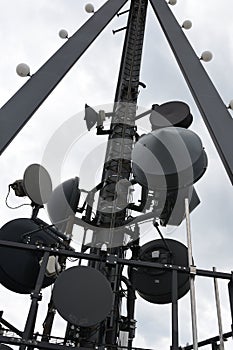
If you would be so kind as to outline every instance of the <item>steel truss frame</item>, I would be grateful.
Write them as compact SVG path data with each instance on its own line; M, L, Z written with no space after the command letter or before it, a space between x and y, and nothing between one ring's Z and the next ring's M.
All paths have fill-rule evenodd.
M229 293L229 299L231 307L231 313L232 323L231 327L232 331L223 334L224 341L233 336L233 272L229 273L200 269L196 268L195 272L187 266L181 266L148 262L144 261L121 258L114 256L112 257L106 252L105 256L96 254L90 254L57 248L52 248L44 246L38 245L23 244L0 240L0 247L9 247L16 249L44 252L43 261L41 265L34 291L31 294L31 305L29 310L26 324L23 332L17 329L1 317L4 312L0 312L0 324L5 325L9 331L18 335L18 337L12 336L0 335L0 343L18 345L24 348L29 345L32 348L41 348L54 350L67 349L67 345L55 344L50 342L40 341L36 338L39 335L34 333L34 328L36 320L39 302L42 298L41 290L46 266L50 255L56 255L90 261L97 261L105 262L107 267L114 260L118 264L123 266L144 267L166 271L172 271L172 305L171 309L172 315L172 341L171 350L189 350L193 349L193 345L189 345L182 347L178 346L179 341L178 332L178 306L177 293L178 287L176 282L177 274L182 273L203 277L221 279L229 281L228 285ZM198 347L215 344L219 341L220 336L215 336L202 341L198 342ZM105 348L112 349L120 348L127 349L127 347L121 347L110 344L104 344L96 347L96 350ZM51 340L56 340L60 342L64 341L64 338L51 337ZM84 350L91 349L85 347L74 347L74 349ZM131 349L139 350L136 346ZM1 334L4 333L2 328Z

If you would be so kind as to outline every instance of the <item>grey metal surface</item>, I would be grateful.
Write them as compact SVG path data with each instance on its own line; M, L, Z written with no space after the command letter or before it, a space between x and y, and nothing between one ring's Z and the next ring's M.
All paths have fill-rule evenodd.
M0 154L1 154L31 117L53 90L61 80L106 26L110 21L128 0L109 0L71 37L66 42L13 96L0 110Z
M162 0L150 0L153 8L167 39L191 92L203 118L217 150L220 156L232 184L233 184L233 158L232 154L233 146L233 122L232 118L220 96L201 63L199 59L183 32L182 28L175 18L166 1Z

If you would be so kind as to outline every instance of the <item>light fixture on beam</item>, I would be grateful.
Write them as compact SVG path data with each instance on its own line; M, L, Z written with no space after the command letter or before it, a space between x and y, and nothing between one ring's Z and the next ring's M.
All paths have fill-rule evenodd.
M94 13L94 8L93 4L89 3L85 5L85 11L88 13Z
M31 76L30 73L30 68L27 64L23 63L19 63L21 64L18 64L16 68L16 72L20 77L24 77Z
M176 5L177 1L178 0L169 0L168 3L168 4L174 6L172 5Z
M187 30L191 29L192 27L192 22L189 20L185 20L182 25L182 29L183 28Z
M208 51L204 51L201 56L200 59L201 60L205 61L203 62L208 62L212 60L213 56L212 52Z
M68 39L69 38L68 35L68 31L64 29L61 29L59 32L59 37L63 39Z

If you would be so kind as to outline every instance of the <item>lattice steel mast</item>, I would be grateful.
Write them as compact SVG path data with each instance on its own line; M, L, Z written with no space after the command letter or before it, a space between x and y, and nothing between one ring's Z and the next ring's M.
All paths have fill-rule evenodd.
M122 247L124 238L124 230L113 230L124 224L127 217L128 193L128 185L131 174L131 155L132 147L136 137L135 117L136 113L141 61L145 27L148 0L136 0L131 2L121 62L119 75L115 98L115 104L110 129L110 133L108 142L103 170L102 179L103 187L100 192L97 213L94 221L98 227L110 228L105 231L105 235L100 234L99 230L93 237L93 244L95 247L105 244L109 247L108 252L115 255L120 258L124 257L124 251ZM108 269L107 276L111 283L114 293L114 302L112 315L107 328L106 339L107 344L117 344L117 339L119 335L120 310L121 306L120 286L122 278L122 267L118 265ZM132 315L134 310L133 301L131 305ZM96 269L100 267L95 264ZM94 252L99 252L95 248ZM115 245L120 246L114 248Z
M148 0L136 0L131 3L123 52L115 99L115 106L112 118L108 143L103 171L102 180L104 184L103 188L100 192L100 197L98 209L97 220L98 225L113 227L119 226L124 222L126 217L127 195L127 191L121 196L117 196L116 185L123 180L130 180L131 170L131 154L132 146L135 141L135 136L136 132L135 123L141 60L145 26L147 5ZM111 207L109 211L105 209L109 202Z

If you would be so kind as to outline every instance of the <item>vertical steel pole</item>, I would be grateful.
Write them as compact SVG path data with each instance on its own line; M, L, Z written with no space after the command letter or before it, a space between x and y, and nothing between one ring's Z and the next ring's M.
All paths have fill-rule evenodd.
M198 350L198 344L197 327L196 306L195 292L194 279L194 275L190 274L190 291L191 311L192 324L193 344L193 348L194 350ZM193 266L192 256L192 252L191 231L190 219L189 206L189 201L187 197L185 200L185 207L186 225L187 235L188 255L188 261L190 270L191 270Z
M178 291L177 270L173 270L172 273L172 343L171 350L177 350L179 349L179 345L178 326Z
M232 273L232 277L228 285L229 296L229 300L230 304L231 313L232 325L231 323L232 335L233 333L233 271Z
M217 313L218 323L219 330L220 344L220 350L224 350L224 342L223 337L222 322L221 311L220 300L219 293L218 282L216 277L214 277L214 281L215 297ZM216 272L216 268L214 267L213 266L213 271Z

